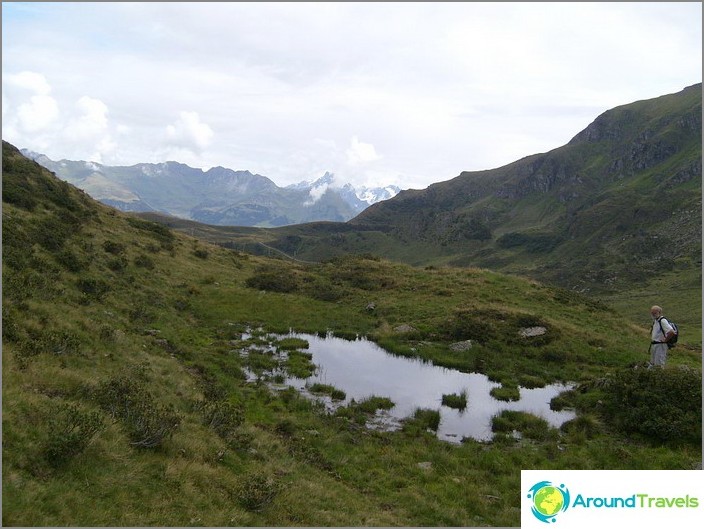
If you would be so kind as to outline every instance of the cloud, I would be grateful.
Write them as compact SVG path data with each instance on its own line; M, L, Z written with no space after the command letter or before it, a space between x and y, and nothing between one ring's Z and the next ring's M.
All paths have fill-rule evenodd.
M166 127L166 136L168 144L174 147L186 149L196 153L200 152L210 145L214 133L210 126L201 122L199 114L196 112L181 111L179 115L179 119L173 124Z
M353 136L349 147L346 152L348 162L353 165L372 162L381 158L380 157L372 144L360 142L357 136Z
M17 74L10 75L6 77L6 82L11 86L27 90L38 95L47 95L51 92L51 88L44 75L34 72L28 71L24 71Z
M326 183L311 188L309 194L309 198L304 204L304 206L310 206L314 204L319 200L320 200L327 191L330 185Z
M17 74L10 75L3 79L9 94L5 100L5 90L3 90L3 117L10 108L13 101L20 101L16 106L16 110L10 117L11 126L18 133L35 133L45 130L55 122L59 115L59 108L56 99L50 95L51 88L45 77L39 73L28 71L23 71Z
M88 152L87 158L92 161L102 163L104 156L113 152L117 146L113 140L109 130L108 109L107 105L100 100L83 95L75 104L77 112L68 122L65 128L67 138L74 144L76 149L89 148L84 152Z
M34 3L10 2L3 4L3 136L14 143L62 159L102 153L106 163L128 164L172 160L204 167L219 165L263 174L281 185L310 180L329 171L345 182L373 186L394 183L402 187L421 187L454 177L462 171L488 169L561 146L604 111L615 106L672 93L701 80L702 36L701 3L510 3L452 2L442 3L344 2L287 3L248 2ZM69 123L79 130L96 130L99 136L80 145L65 134ZM103 102L109 113L87 103L83 109L75 104L84 96Z

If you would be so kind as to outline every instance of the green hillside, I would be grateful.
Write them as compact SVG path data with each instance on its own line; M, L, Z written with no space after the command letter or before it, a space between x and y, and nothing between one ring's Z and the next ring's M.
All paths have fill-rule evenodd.
M369 253L415 266L479 267L531 278L581 292L615 305L625 315L640 324L652 304L661 304L674 319L684 322L692 341L701 343L701 242L702 100L701 83L674 94L624 105L605 112L566 145L546 153L533 155L497 169L464 173L449 181L434 184L423 190L407 190L390 200L375 204L347 224L314 223L271 230L202 227L162 218L152 218L215 242L255 253L272 253L272 248L302 261L320 261L343 255Z
M667 369L646 369L648 328L628 323L608 306L571 291L478 268L413 267L370 256L348 256L312 264L250 254L216 245L100 205L3 142L3 352L2 357L3 525L16 526L516 526L521 516L520 470L528 468L621 469L691 469L701 464L701 349L685 341L672 351ZM291 389L274 392L264 382L276 359L265 353L237 354L263 341L266 333L289 331L368 337L397 355L416 356L457 370L486 373L507 391L559 381L576 382L577 390L562 395L552 405L574 407L578 417L558 430L530 414L510 413L495 417L493 441L450 444L436 439L428 413L418 413L394 433L365 429L366 407L353 405L329 414ZM546 334L533 338L519 336L522 327L544 326ZM472 339L473 348L455 352L450 344ZM260 373L258 381L247 381L246 369Z

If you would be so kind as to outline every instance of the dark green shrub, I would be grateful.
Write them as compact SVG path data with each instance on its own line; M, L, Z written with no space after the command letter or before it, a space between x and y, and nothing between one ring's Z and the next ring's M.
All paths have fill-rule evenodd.
M275 428L276 433L284 437L292 437L296 432L296 426L294 422L288 419L285 419L279 422L278 422Z
M81 271L87 269L90 263L90 259L87 255L82 255L69 248L63 248L56 256L56 260L68 270L68 271L76 273Z
M124 244L116 242L110 240L106 240L103 244L103 249L108 253L115 255L119 255L123 253L126 249Z
M139 267L144 268L149 270L153 270L155 268L155 264L153 260L149 257L143 254L139 254L141 255L136 256L134 260L134 264Z
M161 243L162 247L168 249L172 248L175 236L169 228L163 225L152 222L139 219L130 216L127 220L130 225L146 233L154 238Z
M676 441L690 442L697 444L701 443L702 411L702 378L701 371L686 368L672 367L647 369L641 365L636 368L617 371L603 385L603 419L616 428L626 433L637 433L657 442Z
M77 281L77 286L79 290L88 300L101 301L110 290L110 285L105 281L101 279L87 278L82 278Z
M239 503L247 510L257 512L262 510L274 500L281 488L279 484L274 478L263 473L251 473L243 476L237 491L236 492L236 497Z
M247 279L245 283L247 287L266 291L284 293L291 293L297 291L299 287L296 277L288 271L281 270L269 267L264 267L256 271L254 275Z
M201 410L204 424L211 428L223 438L227 438L244 422L244 411L241 405L237 405L225 400L219 400L221 401L207 402L202 405Z
M33 211L39 202L32 196L32 192L27 181L19 178L6 178L4 173L3 175L2 190L2 201L11 204L28 211ZM5 160L3 160L3 173L8 171L5 165Z
M159 446L164 440L171 436L180 424L181 418L171 407L158 404L146 387L146 381L141 371L132 369L127 371L99 384L93 392L93 398L107 413L120 420L125 428L133 446L148 448Z
M49 464L56 467L65 463L77 455L84 451L95 435L104 428L102 417L98 412L90 412L84 411L74 405L63 405L51 415L48 423L49 429L49 436L43 447L44 455Z
M127 258L121 255L109 260L107 263L108 268L116 272L120 272L127 268L128 264Z
M199 248L195 250L194 249L193 255L199 258L203 259L207 259L209 255L208 251L205 249Z

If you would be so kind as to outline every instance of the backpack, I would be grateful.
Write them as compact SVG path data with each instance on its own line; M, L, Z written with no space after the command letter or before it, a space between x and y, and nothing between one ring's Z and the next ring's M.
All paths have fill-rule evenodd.
M674 335L666 342L669 349L675 347L678 340L679 333L678 328L676 324L670 320L667 320L670 324L674 331ZM657 320L660 326L661 332L665 335L664 329L663 329L661 321L664 318L662 317Z

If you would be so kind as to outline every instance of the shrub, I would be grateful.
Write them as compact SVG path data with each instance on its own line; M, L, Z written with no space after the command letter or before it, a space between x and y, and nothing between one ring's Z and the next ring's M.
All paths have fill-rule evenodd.
M153 260L149 257L143 254L141 254L134 258L134 263L136 266L150 270L152 270L155 268L155 264Z
M288 272L270 267L262 267L252 276L245 281L246 287L267 291L283 293L289 293L297 291L299 287L296 277L288 271Z
M220 400L221 401L207 402L200 406L204 424L211 428L223 438L227 438L244 422L244 411L242 406L234 404L228 401Z
M275 479L263 473L251 473L244 476L236 493L236 497L239 503L247 510L257 512L262 510L273 501L280 489L280 486Z
M77 286L80 292L84 295L85 299L90 300L101 301L110 289L110 285L105 281L101 279L87 278L82 278L77 281Z
M116 242L109 240L105 240L102 246L105 252L115 255L119 255L125 251L125 245L121 243Z
M49 436L43 448L44 455L49 464L56 467L65 463L82 452L88 445L96 434L104 428L103 421L98 412L86 412L74 405L63 405L54 412L49 420Z
M145 232L159 241L162 245L162 247L169 248L175 240L175 236L169 228L163 225L152 222L139 219L130 216L127 220L130 225Z
M131 440L131 445L139 447L150 448L158 446L175 431L180 424L181 418L172 408L157 403L151 393L146 389L143 375L138 371L132 369L99 384L93 393L94 400L108 413L122 422Z
M701 444L702 412L702 376L701 371L685 368L669 367L647 369L637 365L637 368L618 371L603 385L604 397L603 416L606 421L616 428L626 433L636 433L657 441L681 441Z

